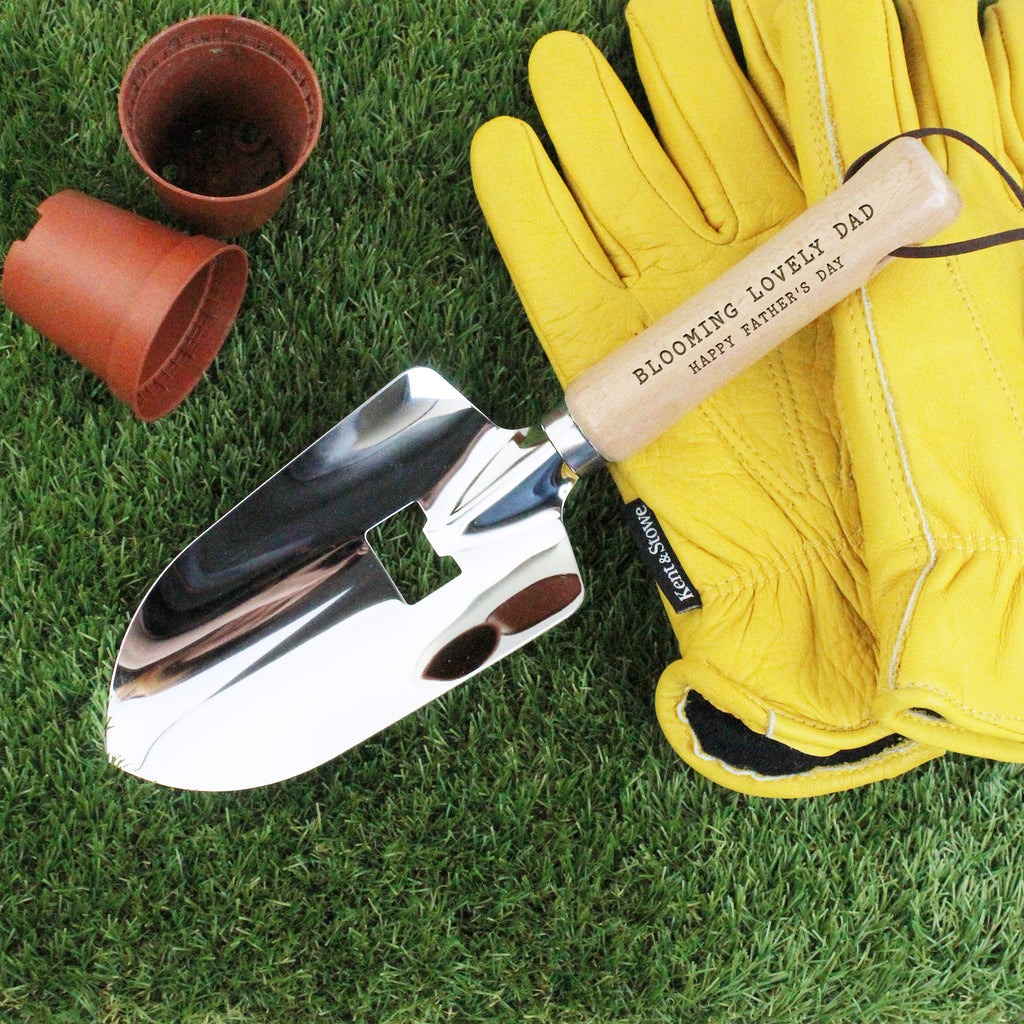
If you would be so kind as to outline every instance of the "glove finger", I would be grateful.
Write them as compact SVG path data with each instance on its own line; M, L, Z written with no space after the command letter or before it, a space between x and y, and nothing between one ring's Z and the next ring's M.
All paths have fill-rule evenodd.
M691 189L709 224L717 228L723 241L751 238L778 224L777 190L786 193L784 210L801 206L794 160L756 94L740 70L725 37L711 0L632 0L626 10L637 66L664 148ZM700 68L701 88L691 87L695 68Z
M559 157L564 175L602 248L627 286L633 286L648 273L657 269L664 279L666 250L674 261L683 254L691 266L699 266L709 246L717 240L717 230L707 222L701 208L605 59L587 38L565 31L542 36L530 56L530 80L537 105Z
M1019 175L1024 174L1024 85L1024 4L1018 0L1002 0L986 9L984 17L985 28L983 40L999 113L1003 143L1006 153Z
M795 148L785 91L785 84L779 69L779 54L770 52L770 47L777 42L777 35L771 31L763 31L759 19L766 17L768 4L763 4L753 9L742 0L734 0L732 6L733 16L742 46L746 75L765 107L786 147L787 154L795 152Z
M520 120L501 116L483 125L473 138L470 157L474 185L479 202L529 318L563 386L583 369L645 326L641 311L625 288L532 129ZM619 333L589 330L594 317L576 311L601 311L602 323L614 324ZM576 305L576 310L565 308L568 295Z
M848 166L868 149L897 134L920 126L907 70L899 23L893 6L886 0L747 0L752 10L768 8L756 19L763 29L770 28L773 38L768 51L778 54L808 204L837 189Z
M896 0L909 72L919 115L923 124L949 127L965 133L975 139L1001 159L1005 159L995 96L978 25L977 0ZM974 153L958 142L939 138L932 147L933 155L961 187L974 196L991 187L991 171ZM976 189L969 184L979 178Z

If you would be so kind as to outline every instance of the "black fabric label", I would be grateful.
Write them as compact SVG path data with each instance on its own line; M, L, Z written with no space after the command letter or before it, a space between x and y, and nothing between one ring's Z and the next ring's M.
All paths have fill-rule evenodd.
M662 527L654 513L641 499L623 505L623 510L629 530L637 546L647 570L659 587L675 611L684 612L702 607L701 596L683 569L679 560L664 534Z

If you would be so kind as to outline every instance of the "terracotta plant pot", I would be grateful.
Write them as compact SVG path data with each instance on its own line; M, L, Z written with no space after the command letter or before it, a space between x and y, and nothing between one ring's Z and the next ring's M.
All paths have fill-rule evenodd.
M119 90L119 120L128 148L154 185L165 207L206 233L225 239L260 227L280 208L288 187L315 147L322 121L323 103L318 78L305 56L286 36L259 22L229 14L196 17L172 25L146 43L129 64Z
M219 350L237 315L247 285L248 261L244 249L206 237L185 235L70 189L48 198L38 208L40 218L24 240L12 244L4 263L0 291L4 303L37 330L106 382L115 396L129 405L141 420L157 420L180 403L200 379Z

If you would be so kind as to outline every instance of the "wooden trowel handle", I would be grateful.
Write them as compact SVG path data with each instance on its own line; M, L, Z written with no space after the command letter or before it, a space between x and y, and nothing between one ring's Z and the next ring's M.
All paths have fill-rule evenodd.
M607 462L621 461L649 444L688 411L787 338L866 283L897 247L922 243L953 222L962 207L958 192L918 140L901 137L886 147L834 193L805 212L695 296L573 380L566 390L566 406L578 428Z

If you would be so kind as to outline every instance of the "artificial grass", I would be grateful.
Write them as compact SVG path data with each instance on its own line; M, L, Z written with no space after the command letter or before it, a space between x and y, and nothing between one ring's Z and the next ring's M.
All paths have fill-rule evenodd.
M949 755L897 780L852 793L793 803L756 801L712 786L676 760L653 719L652 687L673 650L653 586L645 580L618 520L612 485L596 478L573 495L567 517L590 591L584 608L559 629L336 761L282 785L238 794L173 793L108 766L102 746L106 691L119 640L148 583L185 543L381 384L415 362L437 367L501 424L526 424L558 394L473 200L467 157L472 131L489 116L508 112L534 120L524 73L530 46L543 32L563 27L588 32L629 80L631 64L620 2L572 0L337 0L315 5L8 1L0 10L0 189L2 250L32 227L35 204L65 186L164 220L151 190L119 141L116 88L131 53L161 27L190 14L231 11L262 18L292 36L318 68L326 99L325 133L279 216L244 242L253 262L249 291L236 328L208 376L177 413L143 426L97 382L5 310L0 315L0 612L0 1020L280 1024L313 1022L553 1021L560 1024L658 1022L1014 1022L1024 1007L1021 768Z

